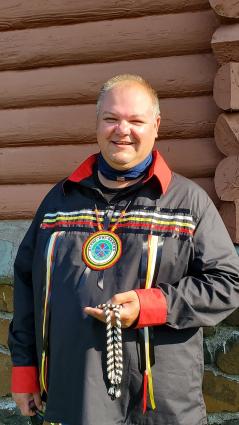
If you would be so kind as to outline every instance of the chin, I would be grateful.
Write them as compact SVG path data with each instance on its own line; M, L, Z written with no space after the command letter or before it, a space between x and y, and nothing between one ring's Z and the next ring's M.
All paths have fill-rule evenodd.
M116 168L124 170L130 168L131 168L132 160L124 158L111 158L110 160L112 168L113 167L118 167Z

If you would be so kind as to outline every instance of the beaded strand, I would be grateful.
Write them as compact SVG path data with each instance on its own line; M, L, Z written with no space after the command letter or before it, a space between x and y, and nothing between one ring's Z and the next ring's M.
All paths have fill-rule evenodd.
M120 315L121 305L109 304L99 304L97 307L103 310L105 315L106 321L107 352L107 376L109 381L111 385L107 393L111 396L112 400L121 396L121 392L120 385L122 380L123 370L123 364L122 341L122 328ZM112 326L111 319L111 311L113 311L115 315L115 320L116 322L114 326Z

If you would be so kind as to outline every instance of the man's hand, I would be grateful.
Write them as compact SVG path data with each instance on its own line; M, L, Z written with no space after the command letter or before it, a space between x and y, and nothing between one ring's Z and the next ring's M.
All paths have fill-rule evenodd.
M122 309L120 311L121 322L123 328L127 328L131 326L137 319L139 315L140 311L140 305L138 297L135 291L132 290L127 292L117 294L112 297L108 302L114 304L122 305ZM84 310L86 314L87 314L105 323L105 315L102 309L94 308L90 307L86 307ZM112 324L115 325L115 319L113 311L111 313L112 320Z
M33 416L36 414L33 409L30 408L30 401L32 401L33 400L37 408L37 409L42 410L42 405L40 393L12 393L12 397L13 399L16 403L20 410L22 415L25 416Z

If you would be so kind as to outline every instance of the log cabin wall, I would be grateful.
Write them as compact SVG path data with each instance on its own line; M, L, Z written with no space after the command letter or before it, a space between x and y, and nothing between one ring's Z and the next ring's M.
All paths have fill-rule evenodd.
M219 150L226 156L218 165L215 174L215 186L218 196L222 202L220 208L220 212L233 241L238 244L239 242L239 179L238 175L239 163L239 61L239 2L230 0L226 2L218 0L210 0L211 6L220 19L221 24L214 34L212 40L212 46L214 54L220 66L217 72L214 83L214 99L217 105L222 109L222 113L218 117L215 128L215 141Z
M215 169L222 157L214 142L213 135L214 127L219 111L212 97L213 82L217 67L210 45L212 36L218 25L218 21L207 0L142 0L138 1L124 0L120 3L115 0L80 0L51 0L46 3L39 0L30 1L0 0L0 195L0 219L12 219L31 218L38 204L51 185L71 172L88 154L97 151L95 135L95 100L100 87L105 80L114 75L125 72L138 73L150 81L157 90L161 99L162 121L159 148L174 170L198 181L210 194L217 204L218 198L214 189L213 177Z
M161 100L162 123L157 146L174 170L195 180L206 189L219 208L220 202L214 184L215 170L224 158L225 152L216 146L214 139L214 128L222 106L212 99L213 84L218 66L211 49L211 40L219 25L219 20L208 0L121 0L49 0L45 2L38 0L0 0L0 241L0 375L5 378L0 380L0 418L10 423L26 423L14 409L11 399L6 397L9 393L10 361L7 346L7 328L12 315L12 265L18 245L29 224L40 201L54 183L66 176L86 157L97 150L95 135L95 100L100 87L107 78L120 73L139 73L155 87ZM238 393L238 381L215 380L215 356L220 357L221 347L230 342L231 334L228 330L221 335L222 330L208 329L205 333L205 359L209 369L205 373L204 387L209 411L209 423L234 424L239 410L239 401L232 394ZM239 317L235 315L226 323L232 326L239 325ZM223 392L226 387L227 398ZM229 413L217 413L225 410Z
M239 179L238 175L239 163L239 0L209 0L211 6L220 21L220 25L213 34L212 41L212 49L219 66L214 81L213 95L217 106L222 109L215 126L215 141L218 148L224 156L216 167L214 180L216 192L221 202L219 210L234 243L239 244ZM239 418L239 309L217 328L217 332L222 332L222 338L225 347L208 351L211 354L207 357L206 352L214 338L206 337L204 341L205 347L205 356L204 395L208 412L214 412L211 416L218 423L239 424ZM230 403L228 397L229 393L234 401ZM228 325L232 326L230 330ZM214 413L217 411L222 413Z

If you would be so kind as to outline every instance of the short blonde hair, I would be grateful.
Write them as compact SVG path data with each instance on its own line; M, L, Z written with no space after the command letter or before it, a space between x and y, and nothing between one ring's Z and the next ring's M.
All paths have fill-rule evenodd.
M102 101L106 93L112 89L114 87L120 84L130 82L135 82L141 85L147 92L150 96L152 101L153 111L153 112L156 118L160 113L159 101L157 93L149 83L144 79L140 76L135 74L121 74L113 77L106 81L101 88L99 94L96 105L97 117L99 113Z

